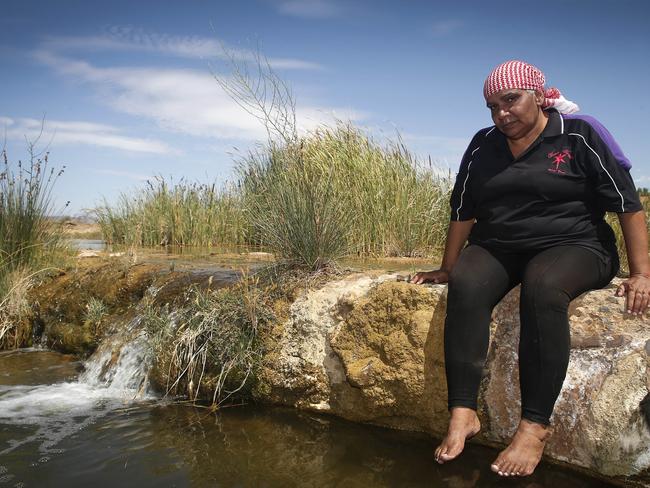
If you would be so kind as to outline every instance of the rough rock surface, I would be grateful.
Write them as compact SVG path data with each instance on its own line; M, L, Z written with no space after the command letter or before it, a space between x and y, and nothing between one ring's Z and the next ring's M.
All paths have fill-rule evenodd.
M300 408L327 412L353 420L404 429L425 431L439 437L445 434L448 420L442 337L445 312L446 285L418 286L396 281L395 275L354 275L303 295L291 305L289 320L284 324L273 360L266 362L267 400ZM590 292L573 301L570 313L572 345L568 374L552 420L554 432L544 453L548 458L577 465L597 474L645 483L650 481L650 431L639 405L649 391L650 314L635 317L623 313L623 299L614 296L615 284L606 289ZM493 445L506 444L518 425L520 404L517 368L517 347L519 330L518 303L519 290L515 288L495 309L491 326L491 341L479 401L483 429L476 442Z

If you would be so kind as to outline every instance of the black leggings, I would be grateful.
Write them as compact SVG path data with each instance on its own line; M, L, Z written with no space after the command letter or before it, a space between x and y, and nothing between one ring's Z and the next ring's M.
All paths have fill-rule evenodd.
M587 290L605 287L618 271L618 257L605 261L589 250L576 246L559 246L530 254L513 254L499 253L474 244L464 249L452 271L449 282L445 328L445 355L449 408L461 406L476 409L478 391L489 343L489 326L493 307L513 288L521 282L519 366L522 407L522 418L547 426L565 377L569 359L570 337L567 311L570 301Z

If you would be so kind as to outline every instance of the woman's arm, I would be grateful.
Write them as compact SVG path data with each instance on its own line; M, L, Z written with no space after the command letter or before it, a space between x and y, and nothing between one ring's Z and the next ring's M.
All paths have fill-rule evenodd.
M440 283L444 283L448 281L449 275L455 264L474 224L474 219L463 221L450 221L447 233L444 255L440 269L427 272L420 272L413 276L410 282L415 284L419 284L429 282Z
M619 286L616 293L617 296L626 296L626 309L628 313L639 314L643 313L650 304L650 259L648 253L648 231L646 225L646 219L644 211L619 213L618 216L625 242L630 273L630 277Z

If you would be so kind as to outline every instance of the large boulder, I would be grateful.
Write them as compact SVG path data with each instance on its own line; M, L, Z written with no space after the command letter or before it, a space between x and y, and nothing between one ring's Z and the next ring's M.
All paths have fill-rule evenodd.
M397 281L396 275L352 275L301 295L291 306L288 319L278 334L275 350L267 358L262 375L266 400L337 415L353 420L403 429L424 431L438 437L445 435L448 417L442 341L446 299L446 285L420 286ZM568 373L552 419L554 432L544 452L548 458L578 466L603 476L650 481L650 429L639 405L649 392L649 314L634 317L623 313L624 300L614 296L616 282L606 289L589 292L576 299L570 309L572 344ZM507 443L517 427L520 411L517 365L517 347L519 335L518 288L507 295L494 311L489 352L479 398L480 412L483 429L476 442L494 446Z

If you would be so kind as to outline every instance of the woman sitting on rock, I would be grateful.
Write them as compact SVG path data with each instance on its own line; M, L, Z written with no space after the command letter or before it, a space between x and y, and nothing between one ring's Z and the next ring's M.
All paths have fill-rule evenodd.
M604 220L605 212L617 212L625 240L631 276L615 291L618 296L625 296L628 314L641 314L648 308L650 295L650 266L645 215L629 172L630 164L608 131L593 117L569 115L579 109L556 89L544 90L545 78L540 69L520 61L508 61L495 68L485 81L484 94L494 125L475 134L462 160L451 198L451 217L443 261L440 270L416 273L412 283L449 283L444 343L450 419L447 435L434 453L439 464L455 458L462 452L466 440L480 432L480 423L476 412L478 390L487 353L492 308L515 286L521 283L519 365L521 397L521 421L509 446L501 452L490 468L504 477L530 475L540 461L550 430L550 418L565 377L569 359L570 338L567 308L571 300L584 292L606 286L618 271L619 264L614 233Z

